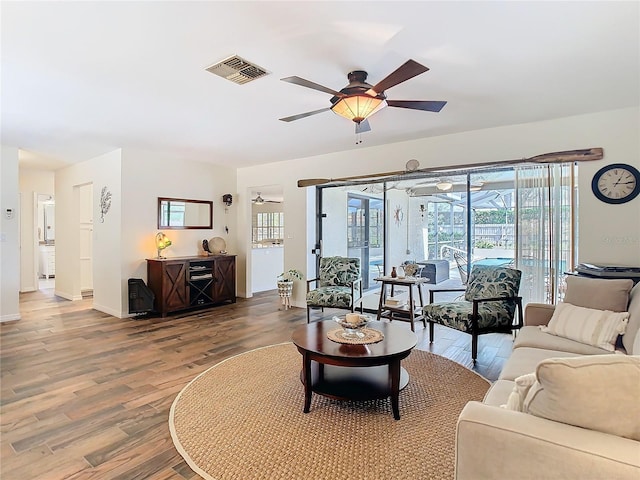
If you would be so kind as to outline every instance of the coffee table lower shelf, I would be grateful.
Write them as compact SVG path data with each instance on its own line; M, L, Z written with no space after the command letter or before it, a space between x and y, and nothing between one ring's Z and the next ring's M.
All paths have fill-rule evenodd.
M320 364L312 360L311 365L311 387L313 392L330 398L341 400L370 400L387 398L391 396L389 365L362 367L349 367ZM399 391L408 386L409 378L408 372L400 366L400 374ZM304 373L302 370L300 376L304 385Z

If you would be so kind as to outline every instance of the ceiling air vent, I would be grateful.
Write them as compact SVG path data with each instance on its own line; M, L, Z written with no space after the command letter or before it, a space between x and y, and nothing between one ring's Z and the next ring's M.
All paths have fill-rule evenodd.
M236 55L234 55L220 62L206 68L208 72L218 75L231 81L237 84L244 84L268 74L268 72L260 67Z

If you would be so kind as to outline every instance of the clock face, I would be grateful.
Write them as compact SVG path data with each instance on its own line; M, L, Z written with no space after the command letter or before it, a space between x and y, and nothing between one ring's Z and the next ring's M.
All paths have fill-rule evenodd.
M592 188L594 195L602 201L612 204L618 204L628 202L640 194L640 173L637 169L630 165L622 164L613 164L600 169L594 176L592 182Z

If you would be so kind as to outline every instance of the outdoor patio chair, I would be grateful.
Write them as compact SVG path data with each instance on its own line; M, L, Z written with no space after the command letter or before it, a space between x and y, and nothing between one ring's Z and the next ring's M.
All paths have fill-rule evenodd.
M461 283L466 286L467 282L468 273L467 266L468 264L466 256L464 256L458 252L454 252L453 255L459 272Z
M477 358L478 342L478 335L489 333L510 333L523 327L522 299L518 294L522 274L521 270L499 266L489 266L475 265L472 270L469 277L466 289L430 289L430 304L423 307L423 312L429 324L429 341L433 344L435 323L471 334L472 338L472 357L474 364ZM454 291L465 291L464 300L444 303L434 303L434 294L438 292L452 292Z
M325 307L347 309L354 313L356 305L360 302L360 312L363 313L362 296L362 283L360 263L360 258L334 257L324 257L320 259L319 272L319 277L307 281L307 292L306 296L307 310L307 322L310 323L310 309L320 307L323 312ZM311 290L311 284L315 282L317 287Z

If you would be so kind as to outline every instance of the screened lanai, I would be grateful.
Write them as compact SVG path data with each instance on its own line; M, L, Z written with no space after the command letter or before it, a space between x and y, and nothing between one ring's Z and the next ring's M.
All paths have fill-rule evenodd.
M319 239L323 256L341 255L361 258L364 288L374 296L380 287L374 279L408 262L429 265L431 281L425 288L463 286L470 269L476 263L509 265L522 269L525 275L521 294L530 301L549 301L562 291L562 275L572 262L575 243L574 165L563 165L489 168L435 175L401 177L379 182L335 185L320 188L321 224ZM366 303L375 308L375 299Z

